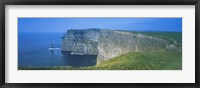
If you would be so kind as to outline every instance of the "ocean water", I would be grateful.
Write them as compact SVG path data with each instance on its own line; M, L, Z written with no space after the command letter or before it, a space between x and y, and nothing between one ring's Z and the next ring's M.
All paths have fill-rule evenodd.
M48 49L52 43L55 48L61 48L62 41L61 37L63 36L63 33L18 33L18 65L19 67L36 66L72 66L76 67L83 66L91 66L96 65L96 55L78 55L64 54L67 53L71 53L69 52L64 52L64 53L60 50L53 51L49 50Z

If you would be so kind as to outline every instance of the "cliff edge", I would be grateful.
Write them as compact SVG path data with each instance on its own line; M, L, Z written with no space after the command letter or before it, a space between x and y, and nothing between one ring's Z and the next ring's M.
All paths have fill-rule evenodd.
M73 29L69 30L68 30L64 36L61 49L63 50L61 51L70 51L74 53L77 53L91 55L97 55L97 64L101 63L102 62L107 61L114 57L130 52L155 52L174 51L178 51L182 50L178 48L176 42L177 41L171 42L169 40L162 38L151 36L144 34L125 31L96 29L89 29L77 30Z

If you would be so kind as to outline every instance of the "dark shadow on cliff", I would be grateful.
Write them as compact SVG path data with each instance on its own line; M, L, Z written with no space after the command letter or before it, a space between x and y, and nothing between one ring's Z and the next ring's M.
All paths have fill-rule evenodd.
M97 61L97 55L73 55L72 56L71 51L62 51L63 56L62 57L67 63L68 61L68 66L78 67L89 66L95 66Z

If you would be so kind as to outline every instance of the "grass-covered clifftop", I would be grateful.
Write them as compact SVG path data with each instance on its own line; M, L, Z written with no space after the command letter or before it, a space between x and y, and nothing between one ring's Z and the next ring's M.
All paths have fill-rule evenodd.
M104 63L98 65L91 69L109 70L122 70L120 69L127 70L181 70L182 68L182 54L179 52L129 52L131 53L124 54L118 57L116 57Z
M19 70L181 70L182 68L182 53L180 52L130 52L111 59L111 60L108 61L97 65L96 66L86 67L72 67L68 66L48 67L20 67Z

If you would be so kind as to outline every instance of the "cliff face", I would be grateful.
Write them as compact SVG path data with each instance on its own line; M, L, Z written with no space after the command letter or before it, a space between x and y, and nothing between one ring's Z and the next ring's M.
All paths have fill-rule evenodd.
M93 55L97 55L98 53L98 47L97 49L98 43L98 39L100 35L99 31L93 30L68 30L64 37L62 45L62 51L72 51L74 53L88 54Z
M64 37L62 45L62 51L71 51L74 53L78 53L90 55L97 55L97 64L108 60L114 57L130 52L156 52L154 51L159 52L170 50L176 50L176 46L174 44L170 44L167 40L160 38L149 36L139 33L134 33L121 31L109 30L68 30Z

